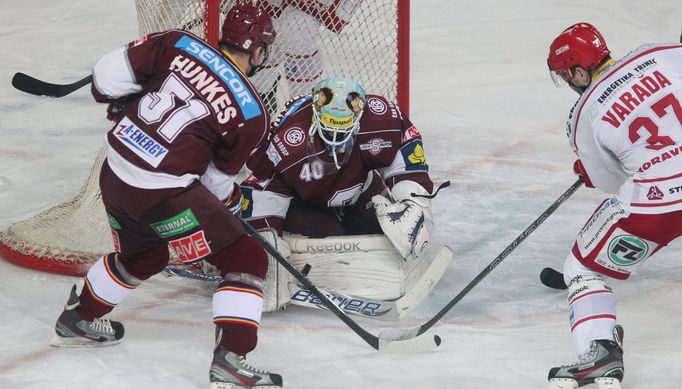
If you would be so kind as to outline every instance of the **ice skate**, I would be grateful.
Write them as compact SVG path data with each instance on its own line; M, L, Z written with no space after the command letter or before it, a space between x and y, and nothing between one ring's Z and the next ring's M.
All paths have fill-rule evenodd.
M621 326L617 325L614 329L615 341L607 340L596 340L592 342L590 352L577 363L571 365L551 368L548 376L549 384L548 389L575 389L589 384L596 383L598 389L621 389L620 383L623 379L624 373L622 340L623 338L623 330Z
M120 322L112 321L106 319L96 318L92 321L82 320L76 310L80 303L79 297L76 292L76 286L74 285L64 310L58 319L55 328L56 334L50 341L50 346L61 347L96 347L113 345L119 343L124 334L124 327Z
M279 375L256 369L246 363L244 358L226 350L219 345L214 353L213 361L210 370L210 379L211 383L209 389L253 388L282 388L282 377Z

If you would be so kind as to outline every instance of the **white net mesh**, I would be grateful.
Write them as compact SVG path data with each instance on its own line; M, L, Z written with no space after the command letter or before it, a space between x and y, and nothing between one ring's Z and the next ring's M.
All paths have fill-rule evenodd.
M101 151L95 161L88 178L78 194L71 200L48 209L29 219L13 224L5 231L0 232L0 249L5 258L19 264L42 270L47 270L67 274L79 274L86 270L87 264L95 260L104 253L112 251L113 245L103 205L100 199L98 176L103 161L106 156L105 152Z
M280 8L273 20L277 35L266 68L251 80L260 92L274 119L284 103L292 97L309 91L318 80L326 76L345 76L361 81L368 93L382 94L390 99L398 99L396 74L398 66L398 25L397 18L398 0L308 0L310 4L334 5L337 15L349 22L339 31L331 31L326 27L335 23L321 21L292 6ZM97 157L90 174L79 194L72 200L49 209L31 218L14 224L0 234L0 252L6 259L24 266L65 274L82 275L92 262L105 253L113 251L113 244L104 209L100 199L98 183L99 170L106 155L103 150ZM208 23L222 23L223 14L233 5L234 0L220 1L219 15L207 16L205 0L136 0L140 35L175 28L186 29L204 38ZM268 0L268 4L281 5L282 0Z
M268 66L251 80L272 112L278 112L289 98L310 92L311 88L318 80L327 76L344 76L360 81L368 93L380 94L394 100L398 97L396 76L398 67L398 0L392 0L316 0L300 1L296 3L319 4L323 6L336 6L335 14L347 23L341 30L332 31L327 26L342 26L331 21L334 15L327 15L324 22L295 6L288 6L281 8L282 0L260 1L274 14L273 21L277 37L270 51ZM136 0L139 28L139 33L143 35L173 28L183 28L203 37L204 17L206 8L203 0ZM220 4L220 23L236 0L222 0Z

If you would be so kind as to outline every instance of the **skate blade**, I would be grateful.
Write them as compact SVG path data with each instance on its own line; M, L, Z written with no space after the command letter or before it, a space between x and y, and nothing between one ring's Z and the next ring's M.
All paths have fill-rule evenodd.
M247 389L251 388L264 389L279 389L282 387L277 385L259 386L261 385L253 386L244 386L236 383L220 382L212 382L209 387L209 389Z
M579 387L577 381L573 379L569 378L550 378L548 389L576 389Z
M596 384L597 384L597 388L600 389L621 389L621 385L619 380L618 379L610 377L602 377L594 379Z
M82 337L62 337L58 335L54 335L50 341L49 340L49 345L55 347L69 348L88 347L106 347L114 345L120 343L121 340L116 340L104 342L98 342L88 338Z

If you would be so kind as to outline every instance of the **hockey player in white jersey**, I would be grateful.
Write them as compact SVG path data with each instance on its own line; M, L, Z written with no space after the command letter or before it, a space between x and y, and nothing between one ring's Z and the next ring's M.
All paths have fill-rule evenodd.
M606 283L604 276L624 280L647 259L682 233L682 44L650 44L639 47L617 62L612 59L604 38L595 27L587 23L576 23L565 30L551 43L548 59L550 73L556 84L567 84L581 96L570 112L567 127L569 142L578 157L573 168L589 188L597 188L612 196L600 204L581 230L564 265L564 277L568 287L569 317L572 334L579 358L576 364L552 368L549 373L550 389L567 389L597 383L600 388L619 388L624 375L623 354L623 328L617 324L615 295Z

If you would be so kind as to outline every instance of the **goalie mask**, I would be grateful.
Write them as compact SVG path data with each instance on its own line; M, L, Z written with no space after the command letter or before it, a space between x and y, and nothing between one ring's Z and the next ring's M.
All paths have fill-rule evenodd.
M311 127L309 133L312 142L316 132L322 141L326 151L333 159L336 169L340 169L341 165L347 160L352 150L356 136L360 128L359 125L366 97L364 89L360 83L346 78L328 78L321 81L314 87L312 92L314 109Z

